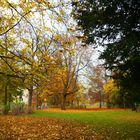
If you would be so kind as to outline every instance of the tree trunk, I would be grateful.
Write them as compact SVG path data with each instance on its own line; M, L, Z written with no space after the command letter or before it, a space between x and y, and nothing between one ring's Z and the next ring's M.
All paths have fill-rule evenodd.
M8 88L7 81L6 81L4 89L4 107L3 114L6 114L4 115L8 114L8 107L7 103L8 99L8 95L7 88ZM6 80L7 80L7 79L6 78Z
M106 99L107 97L107 108L111 108L110 100L109 99L109 95L107 95Z
M73 101L72 99L71 105L72 109L74 106Z
M8 107L10 111L11 105L10 107L11 99L11 94L9 94L8 101Z
M33 90L33 86L31 86L29 90L29 96L28 103L28 107L31 108L32 104L32 98Z
M80 107L79 102L79 98L76 98L77 104L78 109Z
M38 92L36 92L36 108L38 111Z
M99 96L100 94L99 101L99 108L102 108L102 96L100 91Z
M125 95L123 95L123 107L125 110L126 106L125 99Z
M55 96L54 97L54 105L57 107L59 107L60 100L58 95L57 95Z
M62 98L63 98L62 101L61 106L61 110L66 110L65 105L66 107L66 94L64 94Z

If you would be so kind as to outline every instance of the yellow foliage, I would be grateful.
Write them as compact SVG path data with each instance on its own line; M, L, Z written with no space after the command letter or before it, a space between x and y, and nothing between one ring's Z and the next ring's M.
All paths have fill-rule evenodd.
M60 9L60 13L63 17L64 15L64 10L62 9Z
M62 17L58 16L55 17L58 22L62 22L63 21Z
M115 91L118 91L118 88L113 79L111 79L106 83L108 84L105 84L103 88L105 93L109 95L110 94Z
M0 0L0 7L4 7L2 8L7 7L8 4L7 3L5 0Z

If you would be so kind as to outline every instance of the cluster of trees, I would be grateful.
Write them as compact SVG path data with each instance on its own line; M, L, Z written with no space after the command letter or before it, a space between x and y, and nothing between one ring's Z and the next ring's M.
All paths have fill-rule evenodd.
M111 72L111 76L118 87L120 92L119 96L124 97L122 98L128 101L132 108L136 104L140 103L140 95L139 97L140 89L140 32L140 8L139 10L140 4L140 0L124 0L126 1L120 0L101 0L103 1L98 0L94 1L90 0L86 0L82 1L73 1L73 16L77 21L78 27L83 33L84 37L83 41L88 44L93 44L96 46L102 46L104 49L100 56L100 58L104 60L104 66ZM116 93L118 89L114 88L112 92ZM108 84L112 84L114 86L111 79ZM115 93L114 96L118 96ZM129 98L124 98L127 96Z
M88 65L91 55L86 44L92 44L96 48L102 45L103 49L100 58L104 60L104 67L110 72L106 73L102 65L98 65L95 67L91 66L89 74L90 83L89 84L89 96L96 92L101 107L101 103L104 99L107 103L117 104L120 106L129 106L133 107L135 104L140 102L140 98L139 94L140 90L140 37L139 39L140 33L140 10L139 8L140 4L139 0L128 0L124 1L120 0L115 1L110 1L106 0L102 1L97 0L95 1L88 0L80 1L58 1L56 2L43 0L27 1L21 0L14 1L10 0L6 0L1 2L0 10L2 11L0 17L0 68L0 104L4 104L4 112L6 113L14 96L21 95L23 89L28 89L29 93L29 99L28 104L31 108L33 94L43 99L47 97L54 101L54 104L60 105L62 109L65 109L66 101L73 105L74 99L79 107L79 99L84 102L84 95L82 95L84 88L79 81L79 72ZM106 75L109 75L113 78L109 81ZM73 16L77 22L77 28L75 27L76 23L72 18ZM71 17L70 12L73 6L73 12Z
M22 93L21 90L24 89L28 89L29 93L29 97L28 106L31 107L32 103L32 97L34 93L38 96L46 98L48 96L58 96L60 99L61 108L65 110L66 101L69 95L74 100L74 94L78 93L78 92L82 86L80 84L78 80L79 72L81 70L88 64L88 60L83 58L87 55L87 49L82 47L81 46L81 41L75 37L74 32L74 24L71 23L71 18L68 13L69 11L69 2L62 2L61 0L58 2L49 2L45 0L27 1L22 0L18 1L11 1L7 0L1 2L0 8L2 12L0 16L1 21L0 36L0 99L0 103L4 105L4 112L7 113L9 108L10 103L13 99L13 97L18 95Z

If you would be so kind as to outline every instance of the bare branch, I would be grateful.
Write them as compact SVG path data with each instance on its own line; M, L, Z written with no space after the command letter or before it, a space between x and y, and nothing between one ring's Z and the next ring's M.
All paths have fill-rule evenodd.
M30 11L28 12L23 15L22 16L18 22L17 22L7 30L2 33L0 33L0 37L1 36L7 33L20 23L23 18L28 14L32 11Z
M1 75L4 75L9 77L18 78L24 79L26 77L17 75L12 74L8 74L3 72L0 72Z

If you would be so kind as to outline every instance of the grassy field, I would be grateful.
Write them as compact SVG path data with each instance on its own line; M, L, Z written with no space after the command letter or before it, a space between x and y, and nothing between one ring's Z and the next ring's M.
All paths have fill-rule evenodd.
M37 111L33 114L31 115L34 117L41 117L56 118L63 119L80 123L81 124L86 124L92 127L93 131L94 131L104 139L119 140L125 139L132 140L139 140L140 138L140 113L133 112L129 110L115 110L91 111L75 111L77 110L71 111L67 111L53 110L47 109L44 111Z

